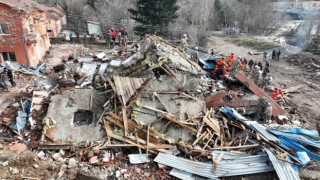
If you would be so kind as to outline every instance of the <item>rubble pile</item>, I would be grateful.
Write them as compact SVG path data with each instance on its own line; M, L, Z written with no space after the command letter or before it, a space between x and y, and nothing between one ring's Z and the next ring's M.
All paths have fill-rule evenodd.
M61 179L94 177L100 179L116 178L123 179L141 178L152 179L169 179L173 177L184 179L208 178L213 179L238 176L245 177L260 173L268 173L269 177L284 179L299 179L299 168L307 167L310 163L318 162L320 158L315 151L320 148L318 132L301 128L301 123L294 123L291 115L287 115L286 109L292 114L299 114L284 103L279 104L243 74L237 73L235 77L241 86L227 86L221 81L213 80L179 48L156 36L146 36L139 49L132 49L127 52L118 51L115 49L93 54L90 58L84 57L65 59L62 64L54 67L48 78L53 81L49 89L43 87L23 94L1 114L1 125L0 140L2 149L19 149L21 152L31 148L37 159L57 163L55 178ZM272 118L269 122L262 118L266 108L272 108ZM14 148L25 144L25 148ZM295 92L292 88L286 92Z

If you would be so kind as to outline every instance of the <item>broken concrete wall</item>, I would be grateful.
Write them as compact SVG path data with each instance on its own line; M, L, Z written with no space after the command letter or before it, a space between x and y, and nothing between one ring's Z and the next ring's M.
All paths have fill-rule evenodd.
M100 131L101 127L100 125L95 125L103 110L103 104L105 100L104 96L98 95L94 90L88 89L77 89L70 91L66 91L59 95L52 96L47 115L47 117L51 118L56 121L56 126L50 129L50 133L55 139L64 141L71 140L75 142L88 141L94 141L99 139L103 137L104 133L103 131ZM75 113L80 110L85 110L93 112L93 119L92 124L75 127L74 120Z

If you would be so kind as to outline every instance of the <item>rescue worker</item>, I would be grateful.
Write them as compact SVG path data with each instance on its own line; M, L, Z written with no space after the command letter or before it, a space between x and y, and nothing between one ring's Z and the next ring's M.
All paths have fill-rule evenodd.
M230 56L228 56L228 68L230 68L231 67L233 62L235 58L234 59L234 55L232 52Z
M273 49L272 52L272 60L275 60L276 58L276 53L277 53L275 49Z
M278 49L277 54L277 59L279 62L280 59L281 51L282 50Z
M248 65L250 69L251 72L254 64L254 61L251 59L250 61L249 59Z
M212 57L214 54L214 49L213 50L212 48L210 53Z
M265 68L268 68L268 70L270 66L268 62L266 60L265 64Z
M261 72L263 70L263 66L261 62L259 61L257 65L258 66L259 66Z
M240 59L239 70L241 71L245 71L246 69L246 59L244 58L242 59Z
M225 71L226 63L224 58L221 58L217 63L215 69L211 72L212 74L211 78L212 77L214 79L223 79L225 75Z
M277 100L279 97L282 98L284 97L284 92L279 88L275 88L275 90L272 95L272 99L275 100Z
M268 54L266 50L263 54L263 61L265 61L266 63L267 59L267 54Z
M183 37L181 39L181 45L183 50L186 51L187 51L188 43L188 38L186 34L183 34Z
M196 63L198 63L199 57L199 55L197 51L195 51L191 53L191 60Z
M13 88L14 86L15 88L16 84L13 79L13 73L12 69L10 69L4 68L4 70L7 74L9 80Z
M260 120L261 120L266 123L267 123L271 122L272 112L272 106L271 104L266 97L260 97L258 101L257 112L255 116L255 119Z
M259 68L259 66L254 66L253 70L250 75L250 80L251 78L253 82L254 82L257 86L261 78L262 73Z
M122 42L121 42L126 52L127 50L128 36L128 32L126 27L123 27L121 30L121 34Z
M265 90L266 88L266 87L270 86L273 79L271 76L268 75L263 78L261 79L263 79L261 85L262 90Z
M234 76L240 69L240 67L239 67L241 63L240 62L241 56L240 57L239 55L237 59L233 60L231 66L228 70L230 72L231 76Z

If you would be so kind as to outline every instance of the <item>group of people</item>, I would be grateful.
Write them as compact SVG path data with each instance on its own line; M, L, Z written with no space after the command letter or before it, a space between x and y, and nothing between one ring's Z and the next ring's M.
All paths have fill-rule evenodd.
M238 56L236 59L233 53L231 53L230 56L227 57L223 57L217 61L215 65L215 69L212 71L211 72L211 77L214 79L225 79L223 78L227 75L231 75L234 76L238 71L242 71L246 70L247 64L248 63L246 59L245 58L241 58L241 56Z
M0 74L0 79L1 85L2 83L4 87L1 88L6 89L7 89L7 86L5 82L7 78L11 84L12 87L15 87L16 85L15 81L14 80L13 70L11 69L9 69L5 67L3 72L1 73Z
M117 30L113 28L112 28L108 31L109 39L110 39L109 42L111 42L113 47L115 46L117 40L119 42L120 46L121 49L123 50L127 50L128 38L128 32L126 27L123 27Z

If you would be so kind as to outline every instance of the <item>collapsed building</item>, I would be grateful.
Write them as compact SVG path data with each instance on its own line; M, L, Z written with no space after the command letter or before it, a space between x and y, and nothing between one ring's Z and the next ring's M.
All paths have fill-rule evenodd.
M87 57L65 59L61 65L55 67L52 77L57 81L48 89L42 88L21 94L14 104L9 105L1 114L1 142L4 149L13 149L16 145L25 146L24 150L32 149L40 159L50 159L60 163L55 179L64 179L82 176L95 176L101 179L113 177L127 179L131 176L135 178L151 178L155 179L175 177L179 179L198 179L204 178L215 179L239 176L254 176L260 173L268 173L269 177L284 179L299 179L299 170L312 162L318 162L320 158L313 150L320 147L318 132L301 128L301 123L290 122L290 116L286 114L285 105L280 105L242 73L238 72L235 77L242 86L229 87L221 82L208 78L207 73L183 51L178 47L156 36L146 36L139 50L131 49L127 53L113 49ZM263 111L265 102L272 107L272 123L259 121L256 114ZM80 167L75 174L70 172L76 167ZM99 167L99 176L95 173Z

